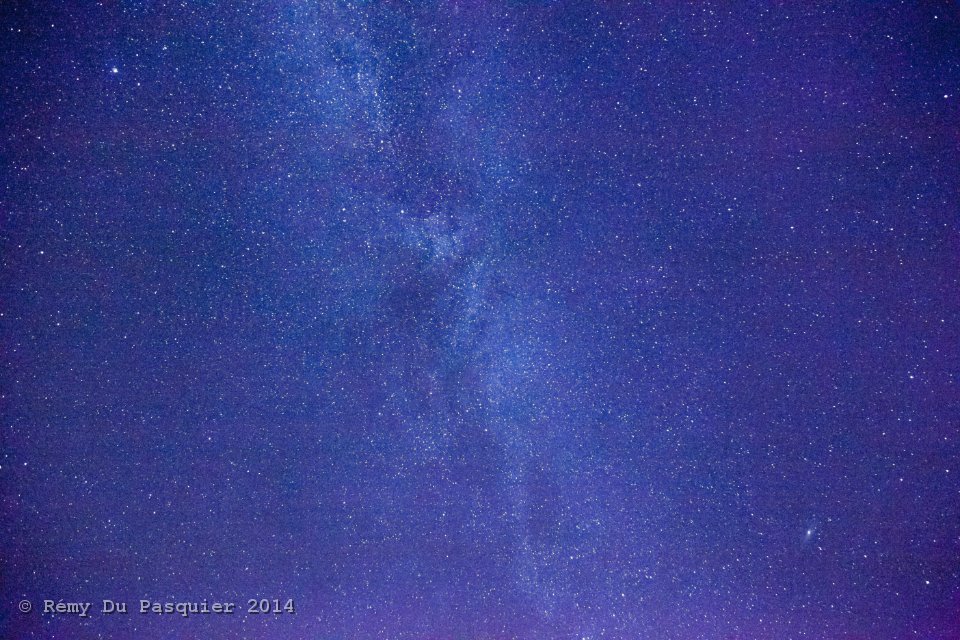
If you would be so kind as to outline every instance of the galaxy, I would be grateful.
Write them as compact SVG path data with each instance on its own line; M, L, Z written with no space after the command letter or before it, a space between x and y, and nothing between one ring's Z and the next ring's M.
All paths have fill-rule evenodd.
M960 639L960 6L955 2L625 2L490 0L329 0L12 2L0 6L0 173L0 637L21 639L496 640Z

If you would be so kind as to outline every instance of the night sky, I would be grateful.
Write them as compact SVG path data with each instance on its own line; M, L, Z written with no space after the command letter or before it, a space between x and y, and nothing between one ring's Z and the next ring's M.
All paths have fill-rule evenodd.
M0 207L0 637L11 638L451 639L958 639L960 630L960 6L955 2L713 2L329 1L3 2L0 44ZM232 615L100 615L103 600L234 601L244 610ZM295 615L246 615L247 598L295 599ZM94 602L90 618L41 613L44 599Z

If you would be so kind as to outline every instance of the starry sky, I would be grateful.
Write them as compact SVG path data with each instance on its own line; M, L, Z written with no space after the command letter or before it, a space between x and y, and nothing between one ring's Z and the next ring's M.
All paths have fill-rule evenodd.
M702 2L253 0L249 2L129 0L2 3L0 290L0 636L13 638L492 639L960 639L960 6L955 2ZM70 617L18 612L19 599L244 601L252 597L295 599L296 615Z

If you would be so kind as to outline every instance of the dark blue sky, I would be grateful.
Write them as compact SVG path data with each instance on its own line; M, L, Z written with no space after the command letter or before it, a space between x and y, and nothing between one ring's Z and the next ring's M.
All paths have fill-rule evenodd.
M955 2L656 3L586 2L276 2L11 2L2 4L0 372L0 636L15 638L505 639L960 639L960 10ZM230 600L294 598L296 615L66 617L37 612L42 600Z

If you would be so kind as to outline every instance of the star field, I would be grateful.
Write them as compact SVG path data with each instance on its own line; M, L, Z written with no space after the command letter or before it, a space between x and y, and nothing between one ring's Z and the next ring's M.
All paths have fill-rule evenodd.
M3 638L509 639L960 639L960 137L960 12L955 2L678 3L494 1L279 1L232 3L150 0L108 3L10 2L2 6L0 294L0 633ZM42 600L105 600L295 600L294 615L53 615L40 612Z

